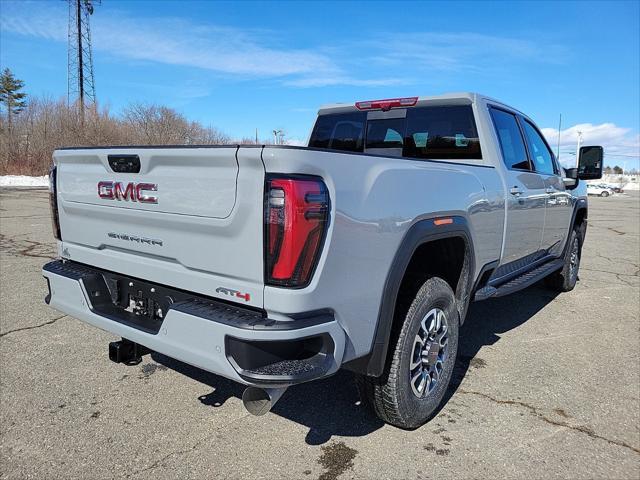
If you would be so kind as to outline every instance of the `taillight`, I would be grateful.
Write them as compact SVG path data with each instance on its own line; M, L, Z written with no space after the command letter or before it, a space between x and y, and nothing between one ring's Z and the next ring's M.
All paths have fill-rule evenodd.
M273 285L298 288L308 285L318 261L329 220L329 196L324 182L318 177L296 175L298 176L272 176L267 178L265 196L265 283Z
M57 167L53 164L50 169L49 176L49 199L51 212L52 226L54 236L57 240L61 240L61 234L59 220L59 215L57 201Z

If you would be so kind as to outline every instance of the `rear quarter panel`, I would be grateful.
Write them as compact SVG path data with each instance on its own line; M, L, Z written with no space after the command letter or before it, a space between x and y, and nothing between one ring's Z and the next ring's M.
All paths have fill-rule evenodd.
M264 147L263 160L267 173L297 173L321 176L327 185L331 200L331 223L318 268L310 285L304 289L294 290L265 286L264 306L271 316L327 308L334 310L336 318L348 335L345 361L370 352L385 282L394 257L408 229L419 220L447 215L459 215L467 218L474 244L475 268L474 277L482 266L499 258L502 241L504 214L503 188L500 178L493 167L449 162L422 161L367 155L337 153L304 148Z

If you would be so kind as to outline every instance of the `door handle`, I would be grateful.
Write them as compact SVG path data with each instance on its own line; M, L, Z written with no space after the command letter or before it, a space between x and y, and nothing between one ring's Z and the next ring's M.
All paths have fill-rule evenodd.
M518 196L522 195L523 192L522 191L519 187L515 186L509 190L510 194L515 195L513 196Z

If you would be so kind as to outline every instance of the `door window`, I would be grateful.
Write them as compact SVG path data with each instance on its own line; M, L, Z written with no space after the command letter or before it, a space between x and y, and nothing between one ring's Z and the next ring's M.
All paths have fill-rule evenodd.
M556 173L553 160L553 156L545 141L538 132L537 129L526 120L524 120L523 124L530 155L534 165L535 171L544 174L552 175Z
M503 157L506 167L510 169L525 170L530 170L530 166L521 132L517 122L516 117L512 114L502 110L491 108L491 113L496 131L499 139Z
M481 159L482 155L473 113L471 106L466 105L458 106L438 106L407 109L405 142L403 155L407 157L456 160L469 159Z

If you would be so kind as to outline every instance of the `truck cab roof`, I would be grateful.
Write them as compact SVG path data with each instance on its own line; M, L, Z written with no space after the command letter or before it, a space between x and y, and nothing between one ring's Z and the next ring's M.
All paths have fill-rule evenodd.
M521 113L520 111L493 98L476 92L453 92L439 95L425 96L418 96L415 106L424 106L425 104L434 105L466 105L476 103L480 101L484 101L501 105L511 110ZM322 115L326 114L353 111L357 110L355 102L351 103L335 103L322 105L318 111L318 115Z

